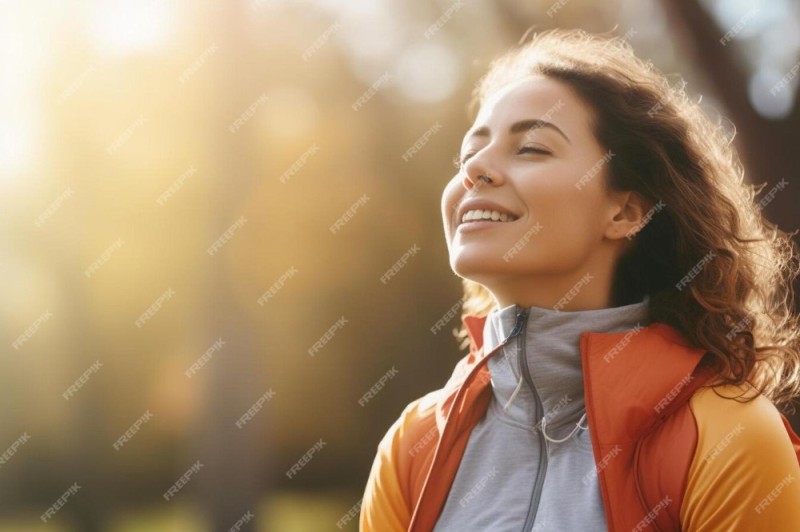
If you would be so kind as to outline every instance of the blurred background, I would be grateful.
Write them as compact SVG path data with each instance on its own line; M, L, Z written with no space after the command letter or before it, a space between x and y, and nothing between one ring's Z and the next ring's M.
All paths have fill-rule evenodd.
M472 87L493 59L515 45L530 26L575 28L620 34L664 72L687 79L689 92L733 122L749 180L769 190L786 180L763 211L787 232L798 228L800 12L797 1L691 0L428 1L416 0L80 1L0 1L0 387L0 531L296 531L357 530L359 504L378 441L408 402L444 384L461 352L452 334L459 317L435 326L459 302L462 284L449 268L439 209L441 191L454 172L452 161L471 122L467 107Z

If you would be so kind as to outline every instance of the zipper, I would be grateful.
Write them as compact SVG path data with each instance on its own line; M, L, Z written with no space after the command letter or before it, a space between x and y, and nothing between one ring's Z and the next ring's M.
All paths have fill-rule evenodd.
M535 415L533 419L543 419L543 406L531 376L525 352L528 309L518 307L517 319L515 330L519 335L518 366L523 377L526 381L534 396ZM526 517L522 530L524 532L532 529L537 513L548 464L548 452L547 443L541 430L536 430L540 443L539 466Z
M521 315L518 312L515 326L511 333L489 352L484 354L483 358L472 368L456 391L453 406L449 411L446 417L444 427L439 439L430 468L429 475L434 469L437 464L437 459L439 455L439 451L442 446L442 442L447 441L450 431L455 430L451 418L465 391L468 387L468 384L477 372L480 366L487 363L490 358L500 351L517 335L521 333L524 320L520 320ZM426 481L423 486L418 501L413 510L411 523L409 525L409 531L414 531L418 530L417 516L420 505L420 501L424 500L428 482Z

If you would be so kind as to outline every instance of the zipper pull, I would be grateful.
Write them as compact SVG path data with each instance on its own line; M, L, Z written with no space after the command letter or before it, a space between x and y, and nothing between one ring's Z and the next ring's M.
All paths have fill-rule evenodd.
M522 330L526 320L527 314L527 309L522 307L518 307L519 309L516 316L516 320L515 325L508 337L506 341L520 334Z

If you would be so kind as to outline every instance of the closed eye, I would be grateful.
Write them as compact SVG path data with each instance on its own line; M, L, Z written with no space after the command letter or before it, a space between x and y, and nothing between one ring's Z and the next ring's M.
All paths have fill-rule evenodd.
M470 157L474 155L476 153L474 152L469 152L459 159L458 156L455 156L452 161L456 169L460 170Z
M549 155L553 154L550 151L532 146L524 146L519 149L518 154L527 153L535 153L545 155ZM455 156L452 161L455 168L460 170L466 163L476 152L469 152L463 156L459 160L458 156Z
M546 155L550 155L552 153L548 151L543 149L531 146L522 146L518 152L519 153L537 153Z

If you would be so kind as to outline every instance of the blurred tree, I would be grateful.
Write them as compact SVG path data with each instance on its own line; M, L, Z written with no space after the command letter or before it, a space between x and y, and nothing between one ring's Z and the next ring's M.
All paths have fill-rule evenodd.
M208 299L204 330L207 345L212 345L219 337L225 341L224 364L210 368L208 386L203 395L205 399L195 459L190 452L188 463L199 458L205 469L197 478L200 504L209 517L211 530L227 530L248 511L256 512L259 497L269 496L268 486L263 480L264 464L273 453L273 439L261 443L256 436L258 427L271 420L271 408L265 408L259 412L257 420L240 427L235 423L265 391L267 375L261 370L258 360L274 357L273 334L262 335L269 343L260 346L252 327L242 317L225 253L202 260L207 277L204 288ZM216 3L207 7L203 19L218 46L225 50L236 50L226 60L213 62L213 88L208 100L215 111L208 116L209 127L204 138L210 158L212 175L219 176L214 180L212 232L221 234L243 215L241 209L258 173L253 161L251 128L243 127L234 134L228 131L231 120L253 103L253 95L261 92L258 73L248 61L256 53L242 28L246 26L245 2L228 4Z

